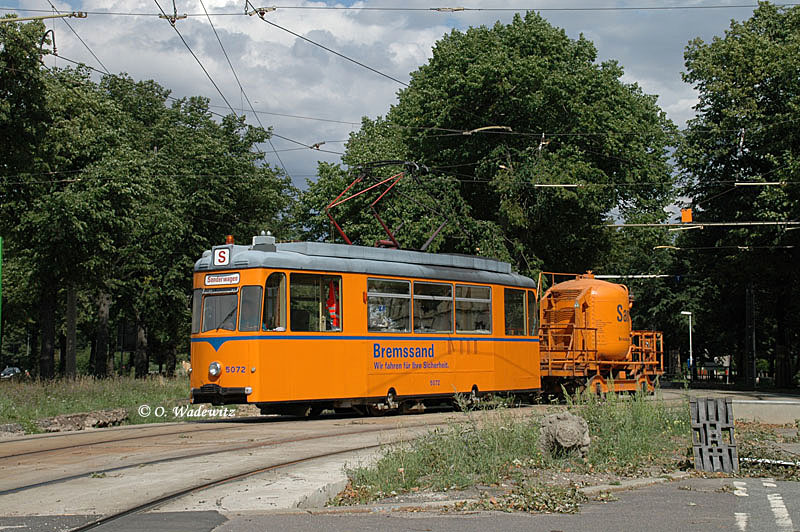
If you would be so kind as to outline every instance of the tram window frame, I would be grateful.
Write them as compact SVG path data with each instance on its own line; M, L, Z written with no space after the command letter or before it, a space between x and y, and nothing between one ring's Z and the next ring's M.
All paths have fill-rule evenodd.
M372 332L395 333L411 333L412 315L411 311L412 305L411 282L406 280L378 278L367 278L367 331ZM406 291L386 291L391 285L395 285L399 288L403 284ZM405 328L391 328L390 324L397 323L401 324L405 319ZM377 326L378 322L388 324L385 326ZM385 286L375 286L381 283Z
M504 287L504 314L505 336L527 336L527 315L526 290ZM521 297L521 301L511 301L510 296ZM513 308L516 304L517 308Z
M488 335L492 333L492 287L481 285L467 285L455 284L455 331L459 334L486 334ZM461 320L459 318L464 317L466 312L480 312L485 313L488 320L488 328L484 329L460 327ZM470 294L471 290L486 290L488 293L488 298L474 297ZM483 309L469 308L469 305L485 306Z
M196 334L200 333L201 328L203 288L197 288L193 290L192 303L192 315L191 334Z
M528 336L536 336L538 329L538 302L535 291L529 290L527 292L527 310L528 314L527 318L528 330Z
M231 289L205 289L203 294L202 315L202 323L201 332L216 332L220 330L235 331L238 322L239 294L238 287ZM230 311L226 308L221 311L217 309L225 302L229 303L233 301L233 307ZM224 320L218 323L218 316L226 312ZM209 304L215 304L212 311L209 310ZM230 327L224 326L229 323Z
M292 332L339 332L343 331L342 294L342 276L336 275L297 273L292 272L290 276L289 285L289 325ZM332 317L328 304L330 296L330 286L334 286L334 308L338 308L338 326L334 325L336 318ZM310 292L308 287L313 287ZM307 294L301 294L305 290ZM307 325L303 326L304 321Z
M453 284L449 283L427 282L415 282L413 284L413 327L415 333L429 334L452 334L454 330L454 311ZM440 327L434 327L441 316L434 316L430 328L424 328L420 326L423 319L430 319L429 316L421 317L424 312L422 308L425 301L439 301L435 306L439 307L444 303L449 303L449 318L447 322L450 327L446 330ZM434 287L445 288L449 295L442 295L419 293L417 289L426 290ZM443 315L442 309L436 308L434 312ZM438 324L443 323L439 320Z
M240 288L240 296L239 325L238 331L242 332L255 332L259 331L261 320L262 298L263 288L259 285L247 285Z
M287 328L286 282L286 274L283 272L273 272L266 278L265 285L262 317L261 324L261 330L265 332L285 332ZM280 279L276 282L270 283L270 279ZM277 314L277 320L270 320L276 314Z

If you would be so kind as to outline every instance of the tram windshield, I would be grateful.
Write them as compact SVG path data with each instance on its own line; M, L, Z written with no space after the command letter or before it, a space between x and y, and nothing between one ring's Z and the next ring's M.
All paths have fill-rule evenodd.
M222 329L234 331L236 327L238 304L238 293L227 293L216 295L208 294L204 297L203 304L203 323L202 332L214 331Z

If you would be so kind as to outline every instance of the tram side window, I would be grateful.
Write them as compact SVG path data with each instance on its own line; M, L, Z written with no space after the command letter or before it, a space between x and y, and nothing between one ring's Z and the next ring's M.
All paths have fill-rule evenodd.
M193 289L192 312L192 318L191 333L195 334L200 332L201 315L202 301L202 289Z
M538 330L538 304L535 293L532 291L527 291L528 303L528 335L533 336L537 334Z
M411 312L411 301L410 282L398 280L376 279L367 279L368 332L410 332Z
M461 333L491 334L491 288L482 286L456 285L455 296L455 311L456 332Z
M504 294L505 334L511 336L523 336L526 334L525 305L525 291L516 289L504 288Z
M215 331L221 329L234 331L236 327L238 304L238 293L229 291L220 294L210 293L207 292L203 300L203 319L202 332Z
M262 296L262 286L243 286L241 293L241 308L239 322L239 331L246 331L251 332L259 330L260 320L260 315Z
M425 333L451 333L453 329L453 286L449 284L439 283L414 282L414 331Z
M290 277L290 327L292 331L342 331L341 298L341 276L303 274L292 273Z
M276 272L268 276L265 286L263 314L261 328L264 331L285 331L287 314L286 309L286 277L284 273Z

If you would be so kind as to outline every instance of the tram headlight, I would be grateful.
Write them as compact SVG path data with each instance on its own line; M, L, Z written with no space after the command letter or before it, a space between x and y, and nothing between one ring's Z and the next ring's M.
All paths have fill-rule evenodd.
M212 362L209 366L209 375L213 377L216 377L220 375L221 371L221 367L219 363L217 362Z

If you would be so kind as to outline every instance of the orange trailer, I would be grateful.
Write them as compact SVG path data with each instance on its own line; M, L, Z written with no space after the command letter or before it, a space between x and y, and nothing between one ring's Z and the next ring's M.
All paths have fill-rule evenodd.
M191 355L191 393L193 402L221 404L248 403L258 405L263 412L307 414L327 409L354 408L368 413L401 408L419 408L428 403L452 400L456 392L475 396L489 392L532 393L541 388L535 281L511 272L510 264L484 258L311 242L276 243L273 237L261 234L248 246L228 244L211 248L195 263Z
M575 279L555 284L545 292L540 301L541 370L544 388L556 391L563 385L570 389L587 387L596 392L645 390L652 391L654 379L663 373L663 333L652 331L632 331L629 311L632 305L627 286L595 279L590 272L583 275L576 275Z

